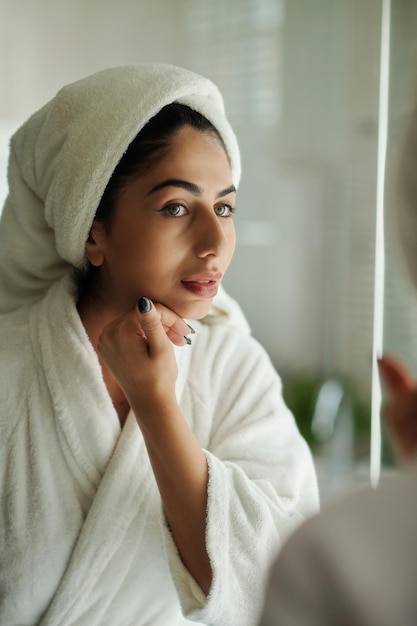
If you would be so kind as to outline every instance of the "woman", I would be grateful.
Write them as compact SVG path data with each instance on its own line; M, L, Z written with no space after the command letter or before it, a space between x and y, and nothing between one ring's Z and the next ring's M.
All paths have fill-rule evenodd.
M283 402L279 380L265 352L249 334L239 307L221 290L221 280L231 260L235 244L233 214L240 171L238 145L225 116L220 93L209 80L170 65L146 64L105 70L65 88L18 131L12 140L9 172L10 192L0 223L0 260L2 369L1 452L2 499L0 595L0 623L55 625L181 625L192 621L205 624L253 624L259 614L265 576L272 555L297 524L317 509L317 487L310 454Z

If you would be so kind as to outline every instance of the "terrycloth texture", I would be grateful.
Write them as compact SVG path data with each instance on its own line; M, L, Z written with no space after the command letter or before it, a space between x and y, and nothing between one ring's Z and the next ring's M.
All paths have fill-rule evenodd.
M8 170L9 190L0 223L0 313L12 311L22 304L39 299L50 285L68 271L69 265L80 266L84 259L84 248L95 213L108 180L127 147L147 121L164 106L175 101L185 104L201 113L214 124L222 137L230 158L234 184L238 186L240 175L240 156L235 136L225 116L222 97L216 86L207 79L184 69L162 64L140 64L104 70L65 87L47 104L30 118L13 136Z
M0 318L0 395L3 404L0 413L0 623L51 626L187 626L186 618L215 626L253 626L258 619L268 565L281 543L303 519L318 510L318 495L311 455L281 397L281 383L262 347L248 334L225 325L196 323L193 345L175 349L179 370L177 389L180 406L207 455L210 470L207 518L207 545L214 576L211 592L207 600L182 564L164 520L160 499L140 431L132 413L122 431L101 375L99 363L78 316L69 280L65 277L50 289L42 301Z
M201 320L204 324L221 324L239 328L240 330L249 334L251 332L249 324L239 304L226 292L221 284L218 292L206 317Z

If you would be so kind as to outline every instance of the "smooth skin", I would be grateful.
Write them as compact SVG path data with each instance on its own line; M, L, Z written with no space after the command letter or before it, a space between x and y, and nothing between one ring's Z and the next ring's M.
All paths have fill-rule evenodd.
M94 221L86 247L86 254L90 262L100 269L100 298L85 297L79 304L78 310L87 332L98 353L105 381L122 425L132 409L143 435L169 526L184 564L207 596L211 585L212 573L205 542L208 472L206 457L178 405L175 392L177 366L172 344L183 345L190 329L183 319L199 319L207 314L222 277L230 264L235 246L235 230L232 216L235 194L229 161L219 139L186 126L174 136L169 153L145 174L127 185L121 192L110 227L106 230L101 223ZM141 314L136 305L142 295L153 302L150 311Z

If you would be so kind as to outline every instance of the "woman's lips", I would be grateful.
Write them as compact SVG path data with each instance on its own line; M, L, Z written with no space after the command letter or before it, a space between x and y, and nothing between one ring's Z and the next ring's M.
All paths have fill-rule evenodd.
M182 285L189 291L195 295L199 297L206 298L213 298L217 294L218 290L218 282L214 280L201 281L191 280L182 280Z
M217 294L220 281L222 277L222 273L208 273L195 276L191 276L186 278L181 281L182 285L190 292L198 297L207 298L212 298Z

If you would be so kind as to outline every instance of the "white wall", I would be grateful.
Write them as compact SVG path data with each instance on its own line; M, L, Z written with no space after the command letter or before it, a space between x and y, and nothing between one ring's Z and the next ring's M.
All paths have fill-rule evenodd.
M184 60L184 35L183 0L61 0L0 0L0 74L2 89L0 101L0 120L22 120L52 97L61 86L88 74L109 66L144 61L158 61L182 64Z

